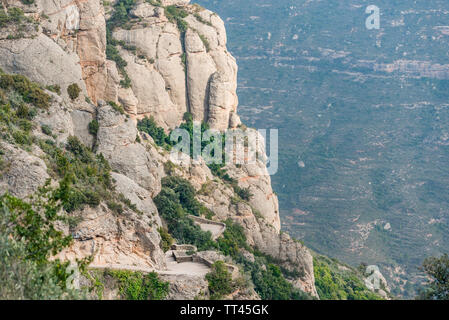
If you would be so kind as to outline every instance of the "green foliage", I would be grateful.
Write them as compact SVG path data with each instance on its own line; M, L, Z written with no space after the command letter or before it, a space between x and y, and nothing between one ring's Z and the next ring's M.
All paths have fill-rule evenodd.
M314 258L314 267L315 283L318 294L322 300L378 300L382 298L369 290L364 284L361 275L354 270L344 271L339 270L338 266L335 262L328 258L322 256Z
M182 19L188 16L188 12L181 8L171 5L169 6L165 7L165 15L171 23L176 23L181 33L185 33L187 31L188 27L188 23L184 20Z
M106 203L109 209L115 213L118 214L122 214L124 210L123 205L119 203L114 201L107 201Z
M206 37L203 35L199 33L198 34L205 47L207 52L211 51L210 50L210 44Z
M123 297L128 300L163 300L168 295L169 283L160 280L157 274L153 272L146 274L139 272L126 271L122 270L123 271L108 271L119 283L119 291L122 296Z
M114 110L120 114L124 115L125 113L123 106L119 105L112 101L108 101L108 103Z
M74 83L70 85L69 85L67 89L67 92L72 101L78 98L81 91L81 90L78 85L79 84Z
M99 125L98 121L95 119L88 124L88 129L89 133L93 135L93 136L97 136L98 131L99 127Z
M120 85L125 88L131 87L131 81L125 69L127 64L125 60L121 57L117 48L117 45L121 45L126 49L131 49L126 46L124 42L120 42L112 38L112 31L117 27L129 28L129 13L133 6L137 2L134 0L118 0L114 6L114 10L112 16L107 22L107 42L106 53L107 59L115 61L118 70L124 79L120 81Z
M125 88L127 88L131 87L131 81L127 73L125 68L127 64L127 63L120 55L115 42L108 41L108 43L106 49L106 53L107 59L111 60L115 62L118 70L120 73L124 78L124 79L120 81L120 85Z
M77 292L68 289L61 285L60 279L54 270L53 263L37 263L36 261L24 258L27 254L26 246L23 241L9 238L3 231L0 235L0 300L40 300L71 299L80 298Z
M46 89L53 92L58 94L59 96L61 93L61 89L59 85L49 85L45 87L47 88Z
M162 5L160 1L161 0L147 0L145 1L154 6L156 6L161 7Z
M30 204L22 200L6 194L0 197L0 210L3 214L8 215L10 225L14 227L14 233L18 238L22 240L27 251L27 258L40 262L46 261L50 254L55 254L65 247L69 245L71 241L71 237L64 237L62 232L56 230L54 226L55 222L63 219L57 214L61 206L59 203L59 195L57 191L51 191L47 186L41 188L34 201Z
M227 269L227 268L223 261L216 261L212 266L211 270L206 276L206 280L208 280L208 285L211 295L211 300L218 299L222 298L223 296L228 295L234 291L234 285L232 280L232 276Z
M136 2L136 0L120 0L115 3L113 13L111 17L107 22L108 26L108 29L112 31L114 29L113 28L125 25L129 20L129 13L132 8Z
M421 269L426 273L429 278L429 282L426 287L424 291L421 293L419 298L423 299L432 300L449 300L449 257L446 253L439 258L432 257L425 260Z
M151 136L157 145L165 148L166 149L170 149L173 144L173 143L170 139L169 135L166 134L163 128L157 126L156 121L155 123L154 117L151 116L150 118L146 117L143 119L138 121L137 127L139 131L145 132Z
M52 129L47 125L42 125L41 127L41 131L45 134L49 136L53 135L52 134Z
M266 266L266 270L260 269L254 272L253 276L253 280L256 290L263 300L301 300L308 299L308 295L299 290L294 288L292 284L285 279L279 267L273 264L269 264Z
M212 25L209 21L207 21L200 16L200 14L196 13L193 14L196 19L200 22L209 26L213 26Z
M21 23L25 21L29 21L30 20L26 17L25 17L24 13L21 8L16 7L12 7L8 8L7 12L3 11L3 5L0 11L0 28L2 28L11 25L11 24L16 25Z
M192 214L199 215L197 210L201 210L201 206L198 201L194 198L195 194L194 190L188 181L178 177L166 177L162 179L162 191L153 199L161 216L167 224L168 232L176 239L178 243L183 243L196 245L199 250L204 250L216 247L215 243L212 239L211 233L202 231L199 226L194 223L187 215Z
M66 271L67 264L62 264L58 261L48 261L49 255L54 255L71 243L71 236L66 237L59 231L55 230L55 223L63 218L60 214L60 207L57 191L50 189L47 183L34 197L29 203L4 193L0 198L0 299L50 299L79 298L76 292L66 288L66 283L69 275Z
M174 240L172 237L165 228L160 227L159 229L158 227L158 231L161 237L161 242L160 244L163 251L166 252L169 250L170 250L171 246L174 242Z
M50 98L38 84L30 81L29 79L24 76L20 75L13 75L1 73L0 78L0 88L9 91L14 91L20 95L24 102L29 103L37 107L37 108L46 109L49 107Z
M245 236L243 227L239 224L234 222L230 218L226 222L226 228L222 235L217 240L219 250L224 254L231 257L235 258L240 251L240 248L243 248L247 250L251 250L250 249L246 241L246 236Z
M46 153L49 161L48 167L60 178L60 195L64 209L68 212L83 208L86 205L97 206L102 199L109 199L113 196L112 189L113 191L112 180L110 174L110 167L108 163L101 154L96 156L75 137L69 137L64 150L54 145L41 141L40 144L41 149Z
M235 192L240 198L244 200L249 201L253 195L250 191L249 188L242 188L240 187L235 183L233 186Z

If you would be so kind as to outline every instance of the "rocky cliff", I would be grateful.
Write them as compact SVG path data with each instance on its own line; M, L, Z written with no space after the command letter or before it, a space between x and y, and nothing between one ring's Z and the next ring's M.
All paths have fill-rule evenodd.
M21 74L40 84L50 98L47 109L33 117L33 141L46 140L50 146L71 143L73 136L91 151L104 157L110 167L114 197L126 204L120 210L109 201L101 199L94 204L70 210L70 218L77 223L61 224L60 228L75 239L70 247L59 253L58 257L70 260L92 257L90 267L145 270L167 273L167 259L162 248L160 230L165 224L153 200L161 191L161 181L166 175L184 177L195 189L199 203L212 213L210 218L216 221L232 220L242 226L249 246L267 256L285 271L292 285L316 297L312 256L304 245L281 232L278 203L264 162L239 165L229 164L223 169L239 188L247 190L252 195L245 200L236 195L236 187L216 176L203 161L166 168L171 164L168 152L156 144L151 136L137 129L137 121L147 116L153 117L156 124L167 132L181 125L185 112L191 113L194 122L203 122L218 130L232 130L241 125L237 112L237 62L226 49L226 34L223 21L214 13L186 0L118 1L108 3L97 0L38 0L32 1L2 0L3 18L13 23L0 24L0 67L5 74ZM33 194L49 179L56 185L57 175L47 149L34 142L25 147L9 139L1 139L2 158L8 165L3 167L0 177L0 194L7 192L22 199ZM165 275L174 286L173 298L194 297L188 276L169 273ZM254 254L245 251L247 259L254 260ZM184 296L181 288L187 288ZM191 278L198 283L198 277ZM264 153L263 146L258 151Z

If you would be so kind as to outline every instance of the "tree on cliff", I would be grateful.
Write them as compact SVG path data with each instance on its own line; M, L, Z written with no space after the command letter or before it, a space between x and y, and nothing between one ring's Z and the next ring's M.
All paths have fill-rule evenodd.
M423 299L434 300L449 300L449 257L446 253L439 258L432 257L425 260L421 269L428 275L429 279L427 286L424 291L420 294L419 298Z

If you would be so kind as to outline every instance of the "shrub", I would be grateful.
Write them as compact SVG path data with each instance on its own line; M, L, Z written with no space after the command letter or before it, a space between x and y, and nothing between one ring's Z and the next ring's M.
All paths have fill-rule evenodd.
M170 250L171 246L174 242L174 240L167 230L161 227L157 229L161 237L161 243L160 241L161 248L164 252L168 252L166 251Z
M119 197L114 194L114 190L110 173L110 167L108 163L101 154L95 155L75 137L69 137L64 150L50 143L40 141L39 144L41 148L47 155L49 163L48 167L60 178L60 198L66 211L71 212L77 209L82 209L85 205L96 206L103 200L111 200Z
M449 257L446 253L439 258L434 257L426 259L423 264L422 269L427 275L429 278L429 282L426 287L424 292L420 296L421 299L438 300L449 300Z
M179 8L173 5L169 6L165 7L165 15L168 19L170 22L175 23L177 24L178 28L182 34L183 33L186 32L188 28L188 23L182 19L188 16L188 12L181 8Z
M162 191L153 199L161 216L165 221L167 225L168 231L179 243L193 244L200 250L204 250L216 247L216 243L212 240L212 236L210 232L205 232L188 217L188 214L196 213L195 208L200 208L201 206L194 197L195 193L193 188L188 181L178 177L166 177L162 179Z
M232 276L227 269L226 264L222 261L216 261L212 266L212 270L205 276L208 281L208 285L211 295L211 299L219 299L226 295L228 295L234 291L234 285L232 280Z
M355 272L348 271L344 272L340 271L332 260L324 257L316 257L314 260L314 267L315 283L317 291L321 299L326 300L377 300L381 297L377 295L369 290L364 284L360 276L357 276Z
M171 141L169 137L165 132L163 128L157 126L156 121L155 123L154 117L147 118L146 116L144 119L138 121L137 127L138 129L139 130L148 134L152 137L156 145L160 146L165 147L169 149L173 143Z
M53 135L52 134L52 129L47 125L42 125L41 127L41 131L45 134L49 136Z
M117 104L116 103L112 101L108 101L108 103L114 110L120 114L124 115L125 113L125 112L122 106Z
M123 206L121 204L114 201L107 201L107 205L109 209L113 211L114 213L118 214L122 214L124 210Z
M224 254L235 258L240 251L240 248L244 248L249 251L250 249L246 241L246 236L245 236L243 227L237 223L233 222L230 218L226 222L226 228L221 237L217 239L218 247Z
M0 79L0 88L8 90L12 90L18 93L22 97L23 101L30 103L34 105L39 108L45 109L49 108L50 96L45 93L39 85L29 80L25 77L21 75L17 75L1 74Z
M46 86L46 89L53 92L58 94L59 96L61 93L61 89L59 85L48 85L50 86Z
M168 295L169 287L169 283L160 280L157 273L152 272L148 274L144 274L140 272L124 271L110 271L110 273L119 283L119 291L122 296L128 300L163 300Z
M210 44L206 37L203 35L198 33L199 36L205 47L207 52L211 51L210 50Z
M89 133L93 135L93 136L97 136L97 135L99 128L99 124L97 120L95 119L88 124L88 129Z
M81 90L77 84L76 83L72 83L74 84L69 85L67 89L67 92L72 101L78 98L81 91Z
M244 200L249 201L253 195L250 191L249 188L240 188L239 186L235 185L233 186L234 190L239 197Z

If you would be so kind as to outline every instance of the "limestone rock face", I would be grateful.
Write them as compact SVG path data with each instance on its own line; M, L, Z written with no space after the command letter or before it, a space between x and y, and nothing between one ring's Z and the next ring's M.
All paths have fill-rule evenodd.
M223 21L210 11L192 5L188 5L189 1L162 1L163 6L176 5L189 14L183 19L188 26L185 33L180 32L175 22L168 19L163 9L146 3L141 3L131 10L131 14L137 18L130 29L116 29L113 33L114 38L136 48L137 54L121 50L121 54L127 63L126 70L132 82L132 90L138 101L135 112L138 118L148 115L153 116L159 125L167 129L176 127L181 123L183 114L188 111L192 114L194 120L208 122L213 129L225 130L230 126L231 114L236 112L238 101L236 93L237 83L237 66L235 60L226 50L226 34ZM234 126L238 125L234 116L233 121Z
M76 83L82 90L81 96L87 93L82 74L79 57L74 52L70 53L65 51L56 43L44 34L39 34L36 38L32 39L25 38L16 40L4 40L0 41L0 66L5 72L12 73L22 74L34 81L47 85L59 84L61 88L62 96L67 98L68 96L66 89L71 84Z
M161 4L164 6L173 5L184 5L189 4L190 0L161 0Z
M79 57L84 81L85 82L88 94L92 101L96 103L97 99L103 99L106 86L107 77L106 56L106 24L104 16L104 11L102 1L98 0L90 1L76 2L79 13L79 27L77 35L77 53ZM72 14L73 19L76 21L76 14ZM76 23L73 27L76 28Z
M205 297L209 292L208 287L208 283L206 279L202 276L180 275L160 275L161 279L170 283L169 289L169 293L166 299L169 300L193 300L197 298Z
M100 204L96 209L86 207L83 211L73 213L82 220L75 228L70 231L75 241L71 247L62 251L55 257L65 260L72 260L93 256L92 267L104 267L119 266L123 268L134 267L161 269L165 268L165 260L164 255L159 246L160 238L159 234L156 229L156 225L150 227L151 217L145 214L141 215L127 208L122 214L118 215L114 213L104 204Z
M156 146L151 137L137 130L136 121L146 116L154 117L157 124L167 130L175 128L181 123L185 112L190 112L195 121L205 121L212 128L222 131L239 127L241 123L237 111L237 63L226 48L227 37L223 21L213 12L191 4L189 0L161 0L162 6L174 5L186 14L177 21L165 7L154 6L144 1L138 1L130 11L126 29L118 27L113 30L112 37L119 43L115 46L127 66L106 59L106 19L111 13L105 14L102 2L98 0L37 0L31 5L25 5L19 0L4 0L3 5L21 7L26 15L38 22L37 28L19 39L9 39L1 34L0 39L0 66L5 72L22 74L43 85L60 85L61 95L49 92L52 102L48 112L38 113L34 120L33 134L40 139L53 139L56 144L65 143L72 134L98 154L102 154L110 163L116 190L135 206L135 210L127 208L118 216L103 202L96 208L87 207L73 214L81 221L76 227L64 226L64 232L74 235L75 243L58 256L64 259L75 259L94 255L93 265L101 268L111 266L141 268L160 271L166 269L165 257L160 247L161 238L157 230L162 222L152 199L161 191L161 180L166 174L163 166L170 160L167 152ZM214 212L216 221L223 221L229 218L243 226L248 244L273 257L286 269L297 275L292 281L296 286L315 296L313 260L307 248L280 231L280 224L278 200L272 189L265 158L252 163L229 164L224 168L242 189L246 189L253 195L247 200L240 199L231 185L214 176L203 160L192 163L181 163L174 168L174 174L189 180L198 193L199 201ZM49 177L42 150L35 145L30 152L1 141L3 163L0 175L0 193L8 191L16 196L25 197L35 192ZM201 277L195 278L179 275L161 275L171 283L169 299L191 299L207 295L207 281ZM71 101L66 88L75 82L82 89L79 97ZM265 156L265 145L260 136L255 146L251 141L247 148ZM89 124L94 120L99 123L95 137L89 131ZM248 294L234 293L233 298L259 298L252 292ZM125 79L123 69L129 77L130 87L120 82ZM42 126L50 127L52 136L42 133ZM110 101L122 105L124 112L112 104L103 101ZM248 259L255 259L247 252Z
M22 198L26 197L36 192L39 187L42 186L49 177L46 165L44 161L35 155L28 153L12 145L0 141L0 148L4 153L2 157L4 162L3 168L0 173L0 194L7 192L14 196Z
M97 118L99 125L96 144L98 153L102 153L109 162L113 170L130 178L142 187L150 191L151 196L155 196L161 190L161 178L165 175L163 167L155 155L150 153L142 144L136 142L137 134L137 129L134 121L119 113L110 106L106 105L98 109L98 116Z
M292 239L286 234L280 231L277 197L273 194L270 198L265 195L272 194L269 176L257 175L258 179L247 179L248 172L253 172L244 165L240 166L227 165L228 173L235 177L245 177L239 180L239 186L249 188L254 195L248 202L241 200L236 200L234 190L228 185L216 179L210 179L210 169L202 162L195 164L195 170L187 170L183 169L175 174L182 176L190 181L196 181L192 185L199 191L199 200L208 208L213 211L218 221L223 221L229 218L243 226L248 244L278 260L282 266L298 275L293 281L293 285L314 296L318 296L316 290L313 269L313 259L308 249L299 242ZM257 166L265 170L260 172L268 175L265 168L260 162ZM268 191L264 196L256 197L257 193L261 195Z

